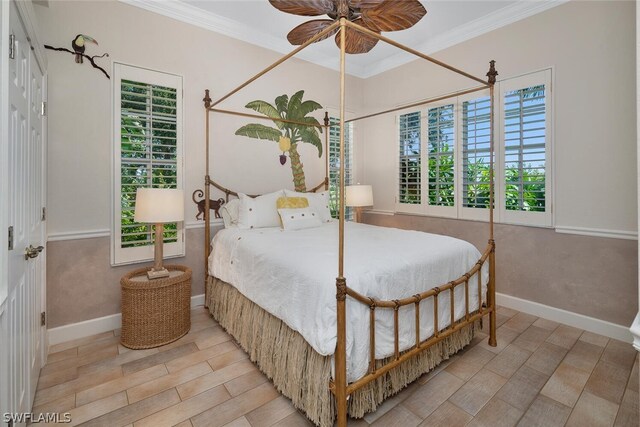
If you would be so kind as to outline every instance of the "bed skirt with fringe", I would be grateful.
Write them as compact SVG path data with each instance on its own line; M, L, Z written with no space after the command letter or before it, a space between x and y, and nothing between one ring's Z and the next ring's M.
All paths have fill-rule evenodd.
M207 306L212 315L225 330L230 333L248 354L250 358L271 381L280 392L291 400L295 407L303 411L312 422L321 427L333 426L336 415L336 408L333 396L329 389L331 376L332 356L322 356L311 347L300 334L247 298L231 285L210 275L207 280L208 294ZM387 398L394 395L425 373L429 371L471 342L475 331L475 323L462 329L405 362L353 393L348 401L348 415L354 418L362 418L365 414L373 411ZM376 361L381 366L389 359Z

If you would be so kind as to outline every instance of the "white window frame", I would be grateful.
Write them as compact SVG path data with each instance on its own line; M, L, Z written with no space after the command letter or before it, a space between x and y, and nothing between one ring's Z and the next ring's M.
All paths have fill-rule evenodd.
M498 223L543 227L552 227L554 222L553 206L554 196L554 175L553 140L554 135L552 69L548 68L523 75L502 80L494 86L494 125L492 131L494 135L494 180L495 184L494 201L494 221ZM447 100L399 111L396 116L396 163L395 212L402 213L480 221L489 221L489 210L481 208L469 208L463 206L463 175L462 171L463 151L463 133L462 106L463 102L491 95L487 89ZM545 84L545 118L546 122L545 143L545 212L535 212L507 210L504 204L506 187L505 178L504 94L510 91ZM428 109L454 103L454 135L455 145L454 149L455 207L429 206L428 190ZM421 204L400 203L399 186L399 169L400 159L399 148L400 116L420 111L421 124Z
M350 122L346 124L350 127L350 137L348 142L349 146L350 163L349 176L352 182L348 182L345 178L345 186L352 185L357 182L356 175L356 166L355 151L356 145L355 141L356 129L356 122ZM331 170L330 156L331 150L331 140L330 129L333 125L331 125L324 131L329 132L328 136L328 145L326 148L326 155L327 169L329 181L329 190L330 192L331 180L330 181ZM340 116L339 109L331 107L325 109L329 116L330 121L331 123L331 118L338 121L334 126L339 126ZM353 209L345 205L345 220L349 221L354 219L353 214ZM349 120L354 117L354 113L351 111L345 111L345 120Z
M501 81L499 87L496 113L499 139L500 153L496 188L501 197L500 204L496 206L499 213L501 222L509 224L548 227L553 227L553 192L552 194L554 176L553 171L553 133L552 110L553 102L552 77L550 68L525 75ZM505 180L504 129L504 94L510 91L538 85L545 84L545 121L546 125L545 138L545 212L532 212L507 210L504 201L504 197L506 186Z
M184 181L183 97L183 77L175 74L166 73L114 62L113 68L112 129L112 172L112 190L111 265L120 265L150 261L154 256L154 244L125 248L121 248L121 151L121 80L131 80L149 84L176 88L176 113L177 119L176 124L177 188L182 190ZM185 256L185 234L184 221L177 223L177 241L163 244L164 258Z

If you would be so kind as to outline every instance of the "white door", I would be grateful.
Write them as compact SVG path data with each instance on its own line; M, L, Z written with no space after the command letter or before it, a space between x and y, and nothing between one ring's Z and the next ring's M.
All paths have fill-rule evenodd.
M44 166L43 119L41 114L43 91L43 75L31 50L28 39L14 2L10 9L10 33L13 37L13 57L9 59L9 183L9 221L13 237L8 254L8 303L5 314L8 318L9 382L8 402L10 410L17 412L30 412L42 362L43 336L40 315L42 308L44 254L30 249L44 247L44 224L42 217L44 194Z

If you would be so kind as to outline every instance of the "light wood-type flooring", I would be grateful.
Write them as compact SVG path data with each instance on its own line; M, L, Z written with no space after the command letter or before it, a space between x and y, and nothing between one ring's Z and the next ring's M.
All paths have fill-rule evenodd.
M638 356L632 345L505 308L498 308L498 347L488 347L485 332L479 332L472 344L408 387L362 420L350 420L349 425L358 426L501 426L639 426ZM53 346L39 380L34 409L35 413L70 412L73 425L109 426L253 426L302 426L310 424L249 360L246 355L209 315L203 307L192 311L192 327L190 333L172 344L149 350L129 350L119 344L119 330Z

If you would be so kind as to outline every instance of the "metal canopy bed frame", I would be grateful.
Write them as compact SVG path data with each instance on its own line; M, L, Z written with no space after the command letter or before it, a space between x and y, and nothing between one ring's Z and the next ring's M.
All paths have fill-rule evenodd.
M471 269L455 280L407 298L391 300L377 300L361 294L348 287L344 274L345 168L340 168L338 261L336 285L337 323L337 344L334 355L335 373L327 386L333 396L338 426L346 426L348 398L355 392L451 336L462 329L472 327L485 316L489 315L489 346L496 346L495 252L494 229L494 86L497 74L495 61L491 61L486 81L401 44L341 17L335 22L297 48L214 102L209 95L209 90L205 91L204 103L206 115L206 158L205 195L205 304L210 306L208 282L209 278L208 259L211 251L210 210L209 202L211 185L224 193L227 199L238 194L213 181L210 176L210 113L220 113L260 119L277 120L257 115L214 108L219 104L295 55L314 42L324 38L337 28L340 36L340 164L344 164L345 154L345 123L352 122L488 89L490 98L489 226L489 241L480 258ZM481 84L480 86L348 120L345 120L345 38L347 29L358 31L369 37L375 38ZM350 303L363 304L370 308L370 360L367 374L354 382L347 384L346 355L346 296L350 297ZM393 310L394 328L394 355L383 360L375 360L375 319L377 310ZM415 344L407 350L399 351L399 308L415 305ZM421 337L420 332L420 302L432 298L434 309L434 334L429 337ZM438 330L438 306L439 296L449 289L451 314L450 324L446 329ZM454 288L464 285L465 309L463 319L454 320ZM478 309L470 313L469 302L470 278L478 272L477 290L479 298ZM489 280L487 284L486 304L481 302L482 285L481 268L489 260ZM328 189L328 150L324 150L327 157L325 180L310 191L315 192L321 188ZM330 125L328 116L325 112L324 124L315 126L328 130ZM310 126L305 123L282 119L281 122ZM325 132L325 145L327 145L329 132ZM399 389L388 393L385 397L396 393Z

